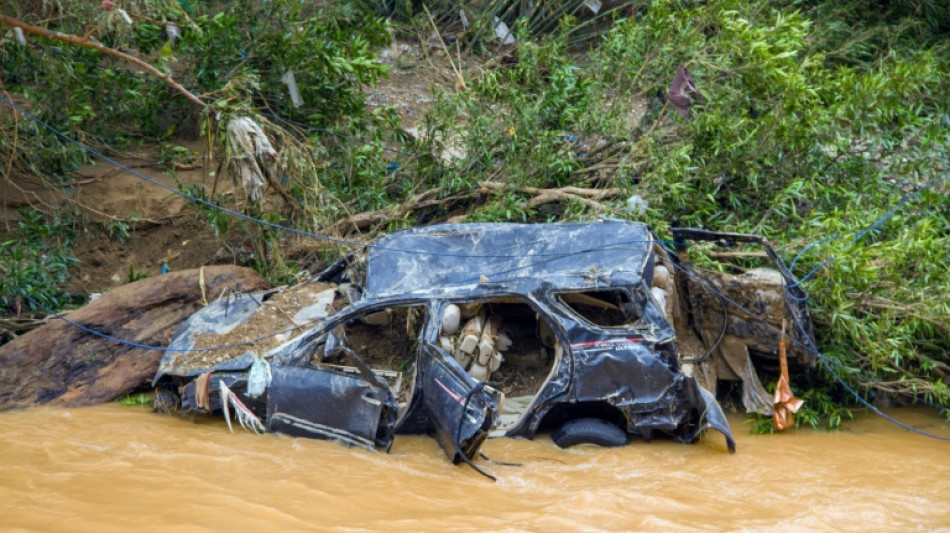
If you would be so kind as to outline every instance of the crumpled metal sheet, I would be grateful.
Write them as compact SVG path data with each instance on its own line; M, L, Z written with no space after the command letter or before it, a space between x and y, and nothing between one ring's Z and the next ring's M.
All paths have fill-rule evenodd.
M467 285L508 283L517 280L522 283L519 292L531 292L532 288L547 284L561 288L582 287L608 283L616 275L627 274L630 282L637 283L646 263L651 257L653 238L646 225L608 219L590 223L540 224L449 224L415 228L392 233L379 239L369 253L364 294L367 299L399 295L428 294L462 288Z

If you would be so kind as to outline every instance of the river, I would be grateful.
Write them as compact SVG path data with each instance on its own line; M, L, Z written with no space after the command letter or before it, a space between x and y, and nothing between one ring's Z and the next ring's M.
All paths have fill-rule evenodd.
M719 531L740 529L750 531L893 531L950 529L950 444L914 435L872 415L863 416L836 432L797 430L770 436L750 435L740 416L730 418L739 445L736 455L727 455L721 435L713 434L696 446L657 441L610 449L583 446L561 451L545 436L532 441L501 439L488 441L482 450L493 460L522 463L521 467L478 462L499 478L495 484L465 466L452 466L432 438L400 436L390 454L374 453L329 442L228 431L221 418L202 418L194 422L152 413L149 408L110 404L80 409L37 408L0 414L0 531L108 533L135 531L211 532L314 531ZM904 409L895 412L901 419L932 432L950 436L950 431L932 411Z

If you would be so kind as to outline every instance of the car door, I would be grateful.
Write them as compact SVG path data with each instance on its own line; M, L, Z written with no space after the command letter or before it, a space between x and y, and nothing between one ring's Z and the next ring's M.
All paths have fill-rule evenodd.
M423 403L430 420L430 425L435 437L450 460L455 464L463 461L469 463L487 437L498 418L500 394L483 383L471 378L451 354L438 344L442 320L433 320L426 331L426 341L421 348L422 393ZM441 317L444 307L437 316Z
M387 450L391 447L395 428L416 395L419 356L428 315L425 305L417 303L403 303L394 305L377 304L359 307L332 319L320 330L307 335L308 339L298 346L288 347L282 359L284 365L275 366L267 400L267 426L269 430L290 435L337 440L348 444Z
M492 390L468 376L455 360L431 343L424 343L422 356L422 392L424 406L429 416L434 435L450 460L455 464L462 462L470 463L497 419L498 401Z

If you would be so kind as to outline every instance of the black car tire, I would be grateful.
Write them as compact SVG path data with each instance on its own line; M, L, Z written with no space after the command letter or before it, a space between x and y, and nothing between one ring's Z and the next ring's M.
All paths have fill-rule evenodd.
M611 447L621 446L627 444L627 436L625 431L616 425L605 420L593 418L579 418L567 422L551 433L552 440L561 448L565 448L580 444L595 444L600 446Z

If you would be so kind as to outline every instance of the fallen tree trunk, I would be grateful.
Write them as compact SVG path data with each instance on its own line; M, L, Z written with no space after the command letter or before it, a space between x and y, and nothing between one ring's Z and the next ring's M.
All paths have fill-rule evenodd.
M132 346L98 336L60 319L53 319L50 323L29 332L0 347L0 410L44 404L63 406L89 405L115 400L151 380L163 355L163 351ZM227 290L254 291L266 289L268 284L252 269L232 266L212 266L201 269L185 270L128 284L109 291L90 304L64 315L68 320L104 334L143 345L166 346L182 321L200 308L204 300L212 300Z

